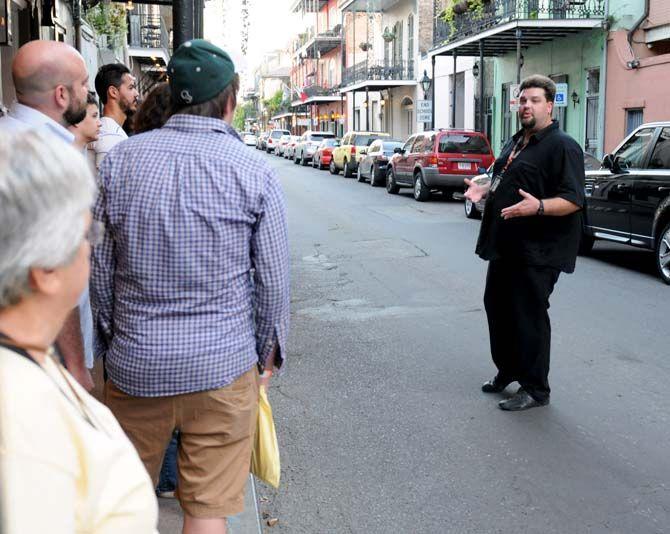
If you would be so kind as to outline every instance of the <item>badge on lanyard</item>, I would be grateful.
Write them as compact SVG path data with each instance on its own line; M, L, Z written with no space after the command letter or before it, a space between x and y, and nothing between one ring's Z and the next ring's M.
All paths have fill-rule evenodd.
M501 182L501 178L498 174L494 179L490 187L490 191L494 193L500 184Z

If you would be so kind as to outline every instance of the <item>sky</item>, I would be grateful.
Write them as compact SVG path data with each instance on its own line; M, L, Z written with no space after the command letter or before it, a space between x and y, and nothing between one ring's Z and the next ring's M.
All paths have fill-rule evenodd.
M239 73L251 73L262 61L264 54L273 50L285 48L290 38L300 31L297 26L299 19L288 11L293 0L249 0L249 27L248 48L246 57L242 55L241 46L241 0L207 0L205 4L205 38L227 51L231 56Z

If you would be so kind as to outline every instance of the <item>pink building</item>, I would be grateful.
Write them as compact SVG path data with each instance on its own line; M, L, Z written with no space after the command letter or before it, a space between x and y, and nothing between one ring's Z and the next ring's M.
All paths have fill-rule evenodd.
M621 25L609 34L607 50L607 84L604 153L612 151L625 135L644 122L670 120L670 0L644 0L641 13L617 21L616 11L612 10L615 19L613 23Z

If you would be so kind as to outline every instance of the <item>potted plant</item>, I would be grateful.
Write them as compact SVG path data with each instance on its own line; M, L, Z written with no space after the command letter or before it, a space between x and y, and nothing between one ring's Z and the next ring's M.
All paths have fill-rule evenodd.
M385 42L390 42L396 39L395 31L391 31L388 27L385 27L382 37Z

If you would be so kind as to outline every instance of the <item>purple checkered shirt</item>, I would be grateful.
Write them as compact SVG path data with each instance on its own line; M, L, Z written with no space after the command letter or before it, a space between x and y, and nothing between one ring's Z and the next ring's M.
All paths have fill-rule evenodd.
M96 356L106 355L106 368L113 383L127 394L146 397L165 396L208 390L228 385L259 361L263 363L277 343L276 366L282 364L289 323L289 277L287 231L283 194L273 169L254 151L244 145L234 130L221 120L187 115L174 115L161 129L134 136L116 146L105 159L100 170L100 192L94 210L94 219L105 223L105 241L92 251L91 297L96 331Z

